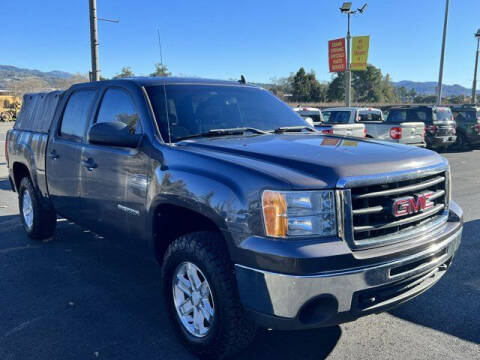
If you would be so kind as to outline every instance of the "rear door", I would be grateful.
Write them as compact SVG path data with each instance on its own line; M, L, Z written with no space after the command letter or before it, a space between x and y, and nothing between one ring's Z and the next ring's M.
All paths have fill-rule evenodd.
M47 148L46 171L48 188L49 194L58 213L63 216L76 222L80 221L79 202L81 193L80 184L80 159L85 129L89 121L95 96L96 90L92 88L83 88L69 93L67 101L56 127L52 131Z
M146 218L144 213L148 180L149 158L140 145L136 149L92 144L86 141L81 158L82 165L80 170L82 181L82 210L88 223L88 227L93 229L100 233L110 235L129 235L144 228L145 224L141 220ZM129 127L132 134L142 134L142 128L138 107L128 90L121 87L109 87L104 92L94 119L94 123L118 121L123 122Z

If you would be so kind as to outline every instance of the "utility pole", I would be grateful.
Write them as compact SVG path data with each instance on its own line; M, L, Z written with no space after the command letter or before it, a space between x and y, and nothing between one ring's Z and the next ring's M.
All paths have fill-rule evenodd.
M477 80L478 60L479 56L480 36L480 29L478 29L476 33L473 35L476 37L477 41L477 46L475 62L474 73L474 77L473 81L471 101L474 106L476 103L476 94Z
M446 38L448 21L449 5L449 0L446 0L446 5L444 21L443 34L442 43L441 56L440 63L439 78L437 88L437 105L441 105L443 75L444 59L445 50L446 42Z
M97 21L97 17L96 0L89 0L90 25L90 31L91 53L91 63L92 68L90 74L90 81L94 82L95 81L99 81L99 75L100 69L99 71L98 52L98 40Z
M351 53L350 55L351 49L351 41L350 26L350 22L351 12L349 11L347 15L348 19L347 32L347 50L346 77L346 106L349 107L351 106Z
M347 107L351 107L351 45L350 22L350 18L351 14L355 14L358 13L363 14L369 4L365 4L360 8L356 10L351 10L352 2L344 2L340 9L341 13L347 14L348 23L347 28L347 35L346 39L347 43L346 69L345 84L345 102Z

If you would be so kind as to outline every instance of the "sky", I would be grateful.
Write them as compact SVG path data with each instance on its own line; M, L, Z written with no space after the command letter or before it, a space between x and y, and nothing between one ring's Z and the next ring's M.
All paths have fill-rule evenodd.
M328 72L328 40L346 36L347 18L339 12L342 0L244 0L240 1L218 0L196 1L190 0L97 0L98 18L120 19L120 23L99 22L99 57L102 76L112 77L125 66L130 66L136 75L145 75L153 71L155 63L159 62L158 28L161 34L164 62L174 75L224 79L239 78L243 73L249 82L270 82L274 78L285 77L303 67L307 70L314 70L319 80L330 81L333 75ZM3 0L0 6L2 27L0 31L0 64L47 71L60 70L75 73L87 73L91 69L88 0L27 0L11 1ZM369 62L391 75L392 80L437 81L446 0L367 0L369 6L363 15L352 15L352 35L371 35ZM444 84L459 84L470 88L472 84L476 41L473 35L480 26L480 0L451 0L446 48L444 78ZM353 7L360 7L365 1L353 1Z

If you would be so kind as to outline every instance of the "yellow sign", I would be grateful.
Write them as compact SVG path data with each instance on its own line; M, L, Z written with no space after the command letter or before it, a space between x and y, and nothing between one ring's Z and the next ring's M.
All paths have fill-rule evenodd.
M369 45L369 36L358 36L353 38L352 51L352 55L351 70L356 71L364 71L367 69L367 65Z

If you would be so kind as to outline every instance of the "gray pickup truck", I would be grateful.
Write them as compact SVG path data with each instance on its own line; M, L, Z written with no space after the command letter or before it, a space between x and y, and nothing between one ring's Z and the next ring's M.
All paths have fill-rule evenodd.
M425 138L425 124L421 122L393 122L385 121L382 111L379 109L363 107L339 107L337 108L327 108L322 111L327 123L339 128L342 126L359 126L363 125L365 129L365 137L385 141L408 145L412 145L422 147L426 147Z
M15 128L7 133L6 151L11 187L18 195L21 221L27 234L35 240L53 237L58 215L99 234L112 237L117 244L126 239L151 250L161 266L163 303L178 336L191 351L205 358L224 358L243 350L253 338L257 327L294 330L334 325L393 308L429 289L445 274L460 244L463 225L462 211L451 199L450 167L445 159L434 152L416 147L349 137L318 134L289 107L263 88L241 83L211 80L172 78L133 78L73 85L68 91L26 95Z

